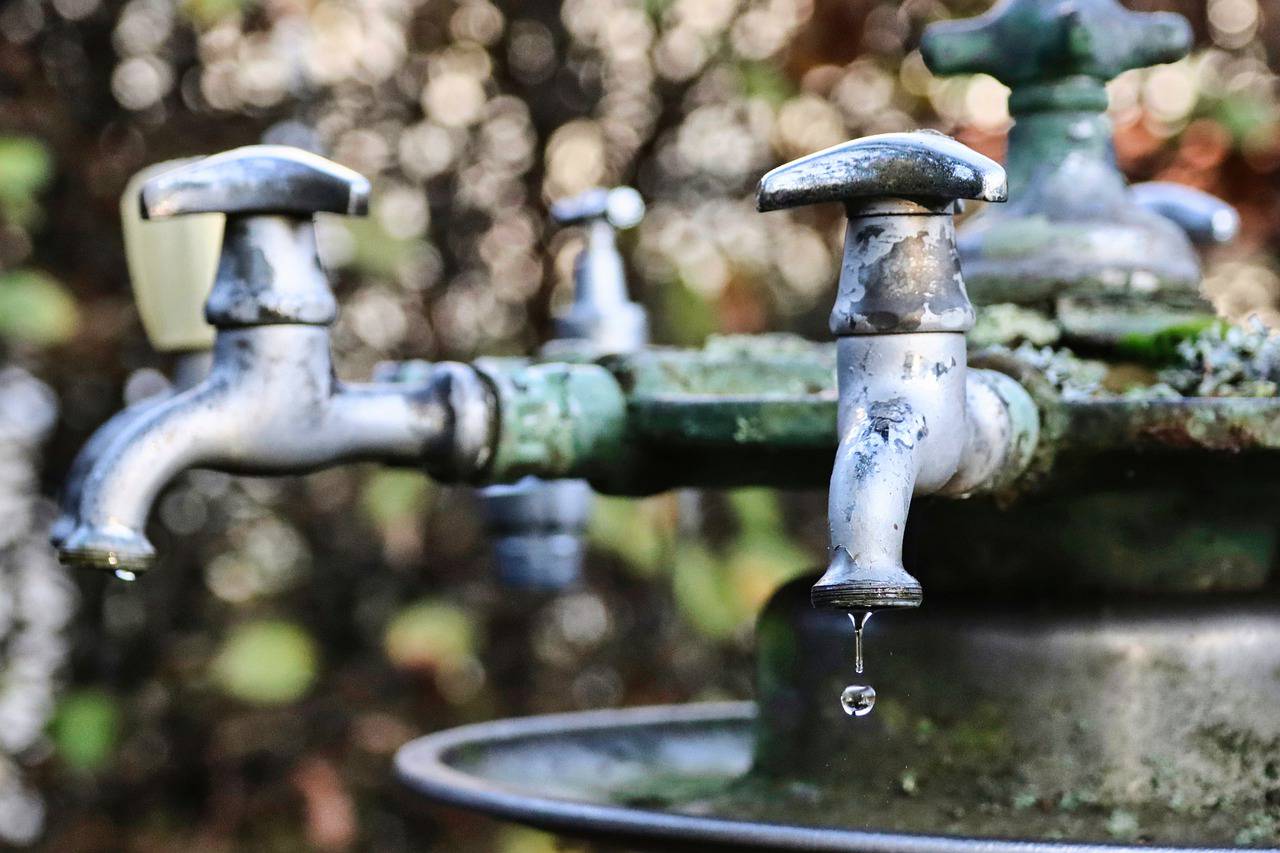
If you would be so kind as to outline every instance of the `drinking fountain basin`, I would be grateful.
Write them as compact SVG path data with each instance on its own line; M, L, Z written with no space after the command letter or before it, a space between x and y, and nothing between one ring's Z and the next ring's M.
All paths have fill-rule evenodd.
M1165 601L1099 600L1024 602L1018 607L938 601L914 613L879 615L867 624L868 671L854 679L848 619L808 607L808 577L783 588L761 617L757 701L597 711L491 722L429 735L404 746L396 759L400 780L428 800L630 849L901 851L905 853L1280 849L1280 633L1280 601L1198 596ZM881 698L867 718L846 718L839 705L840 688L853 679L875 685Z

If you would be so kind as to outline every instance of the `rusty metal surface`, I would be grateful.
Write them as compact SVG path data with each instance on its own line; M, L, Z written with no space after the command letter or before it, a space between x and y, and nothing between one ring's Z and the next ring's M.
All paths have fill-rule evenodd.
M952 212L958 198L1004 201L1007 191L1003 168L939 133L873 135L785 164L764 176L758 190L758 208L768 210L840 199L845 203L848 221L839 287L830 320L831 332L837 336L838 445L829 488L830 565L813 589L814 605L853 611L919 606L923 589L902 565L902 542L913 497L942 492L958 474L966 482L955 491L983 488L1007 460L1024 458L1009 451L1016 439L999 395L987 395L991 405L970 411L964 334L976 319L961 277Z
M1190 241L1215 242L1231 238L1234 213L1225 203L1188 188L1157 184L1131 190L1115 164L1105 82L1124 71L1184 57L1191 43L1190 25L1178 15L1129 11L1113 0L1067 3L1054 0L1015 0L1001 3L977 18L931 24L922 38L922 52L929 67L938 74L989 73L1011 87L1009 107L1015 120L1008 143L1009 205L981 210L961 227L958 244L972 298L980 305L1007 303L1044 306L1061 316L1059 301L1068 298L1089 302L1089 325L1083 329L1059 316L1066 336L1110 343L1133 331L1184 322L1187 314L1209 310L1199 293L1200 267Z

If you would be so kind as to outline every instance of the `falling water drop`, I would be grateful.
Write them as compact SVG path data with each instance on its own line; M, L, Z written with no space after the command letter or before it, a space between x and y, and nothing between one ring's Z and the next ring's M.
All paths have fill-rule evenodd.
M868 685L848 685L842 692L840 699L842 708L846 714L850 716L863 717L870 713L874 706L876 698L876 692L874 688Z
M129 582L135 581L137 576L135 572L124 569L117 569L114 573L115 577L122 581Z
M848 615L854 627L855 633L855 673L862 674L864 670L862 637L864 628L873 613L870 611L866 611L859 614L849 613Z

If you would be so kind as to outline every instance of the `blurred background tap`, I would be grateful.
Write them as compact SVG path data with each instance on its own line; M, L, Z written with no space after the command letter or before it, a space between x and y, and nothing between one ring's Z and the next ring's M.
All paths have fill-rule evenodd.
M549 211L558 226L582 226L585 243L574 259L572 301L553 318L554 336L541 348L541 356L550 359L587 359L639 350L649 342L648 318L644 307L629 299L624 260L617 247L616 231L639 226L645 211L644 201L634 188L620 187L610 189L594 188L582 194L554 202ZM585 537L594 497L590 486L583 480L544 481L530 475L513 484L485 487L478 494L499 580L515 589L553 591L567 588L579 579L585 554Z

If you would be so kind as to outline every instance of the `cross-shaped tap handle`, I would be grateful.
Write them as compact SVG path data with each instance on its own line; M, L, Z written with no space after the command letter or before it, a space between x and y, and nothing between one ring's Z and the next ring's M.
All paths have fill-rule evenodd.
M1128 11L1115 0L1001 0L985 14L975 18L934 23L926 29L920 47L927 66L937 74L987 73L1016 90L1026 87L1072 82L1080 108L1106 109L1106 96L1101 84L1127 70L1174 61L1188 54L1193 37L1186 19L1173 13ZM1082 86L1079 78L1090 78L1094 83Z
M148 219L199 213L223 213L231 215L278 215L309 217L317 212L361 216L367 214L370 185L366 178L354 171L305 150L280 145L253 145L226 151L165 172L147 181L142 190L140 200L143 217Z
M1000 202L1007 198L1005 171L999 164L946 136L931 130L870 136L838 145L778 167L761 178L756 205L762 211L836 201L844 203L849 220L838 292L830 320L830 329L837 337L924 332L962 332L971 326L975 317L960 276L952 212L958 198Z
M207 322L218 328L292 324L327 326L336 319L337 305L317 256L312 216L318 213L366 215L370 188L368 180L356 172L305 150L286 146L258 145L229 150L156 175L144 184L139 201L143 217L151 219L205 213L226 213L227 221L216 277L204 309Z
M1004 171L997 163L943 134L928 130L905 133L889 133L870 136L843 143L787 163L767 173L758 184L757 207L762 212L834 201L843 202L850 211L877 200L907 200L950 211L951 204L958 199L1005 201L1007 194Z
M557 201L551 205L550 212L553 219L561 225L579 224L594 221L603 221L617 229L627 229L639 224L645 214L645 204L639 192L630 187L623 186L610 189L594 188L578 195Z

